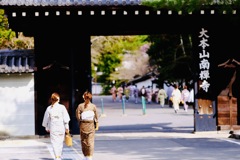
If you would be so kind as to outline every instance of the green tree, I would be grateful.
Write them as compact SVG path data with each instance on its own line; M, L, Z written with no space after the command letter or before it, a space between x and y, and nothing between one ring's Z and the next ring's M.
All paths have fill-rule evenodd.
M184 0L186 1L182 0L142 0L142 5L145 6L151 7L157 9L169 9L176 12L177 11L183 11L183 14L187 14L190 12L194 12L204 8L209 8L209 6L217 6L219 12L228 11L230 14L234 8L240 5L240 0Z
M0 49L3 49L8 48L11 43L11 40L14 36L15 38L15 32L14 32L10 29L8 28L9 24L8 25L8 20L4 13L4 10L0 9Z
M23 37L25 36L21 33L18 33L18 38L16 38L16 33L9 28L9 25L8 20L3 9L0 9L0 49L33 49L34 47L34 39L31 37Z
M155 67L154 68L159 72L158 79L158 84L162 84L168 82L167 85L169 85L177 81L184 81L188 83L189 81L193 79L194 67L192 55L192 46L191 37L190 35L172 34L163 34L159 35L152 35L145 39L151 43L149 50L146 52L149 54L150 58L150 65Z
M117 68L121 67L124 54L128 54L135 50L137 50L147 41L144 41L146 37L147 36L102 36L98 37L93 37L91 38L92 42L92 61L94 64L92 67L96 66L98 68L98 72L99 72L103 73L97 77L98 82L101 82L103 85L103 93L105 94L109 93L109 90L111 86L112 80L111 74L117 71ZM122 79L117 81L116 80L117 86L118 85L123 82L127 81L127 79Z

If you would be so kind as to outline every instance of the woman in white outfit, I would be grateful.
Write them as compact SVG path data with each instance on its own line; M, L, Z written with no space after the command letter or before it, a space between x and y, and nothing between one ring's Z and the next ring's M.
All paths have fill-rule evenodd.
M185 85L183 90L182 91L181 95L182 93L182 100L184 104L183 103L184 109L187 113L188 107L188 106L187 102L189 98L190 93L186 85Z
M172 93L172 101L175 112L176 114L178 112L179 108L179 104L181 100L181 93L179 89L178 90L178 85L175 84L174 87L174 89Z
M45 127L45 130L50 133L50 138L54 153L55 157L55 160L61 160L62 156L63 145L65 134L69 132L69 123L70 119L69 115L65 106L61 104L59 104L60 98L59 94L57 93L53 93L51 96L51 105L47 107L46 111L45 112L42 124L43 127Z

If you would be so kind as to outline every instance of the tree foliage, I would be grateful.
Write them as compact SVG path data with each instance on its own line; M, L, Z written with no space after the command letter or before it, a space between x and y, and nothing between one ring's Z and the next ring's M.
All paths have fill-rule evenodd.
M148 44L142 46L139 50L133 51L123 55L122 66L118 68L118 71L113 73L110 75L110 79L117 80L115 79L130 81L137 77L139 77L146 74L146 73L150 72L151 68L149 64L149 57L147 53L146 55L146 50L141 48L148 48Z
M181 81L183 80L187 82L193 79L194 69L194 65L192 55L192 47L191 36L189 35L179 35L163 34L161 35L150 35L147 39L151 44L149 50L146 52L149 54L150 58L150 62L151 66L155 66L155 69L158 70L159 75L158 76L158 83L161 84L168 82L170 84L177 81Z
M16 33L9 28L9 25L7 17L6 17L3 9L0 9L0 49L30 49L34 48L34 42L33 38L29 37L23 37L25 36L21 33L18 34L18 38L16 38Z
M117 79L117 81L114 77L110 76L114 73L119 72L119 70L118 69L122 67L122 63L124 56L125 55L131 53L136 50L137 50L145 43L147 43L143 40L145 40L146 36L101 36L97 37L93 37L91 38L92 44L92 52L91 50L92 56L93 68L97 67L97 72L101 72L103 74L101 75L97 75L97 80L103 84L103 88L105 93L109 91L108 85L109 87L113 80L116 80L116 83L119 84L125 81L127 81L127 79ZM96 75L96 73L94 73L94 78ZM91 70L95 72L94 69Z
M229 11L231 14L231 11L240 5L240 0L142 0L142 5L150 7L157 9L169 9L175 11L184 11L188 13L190 12L199 11L199 10L204 8L207 9L211 7L211 8L215 6L220 11L224 11L222 10Z
M1 49L6 48L8 48L9 44L10 46L11 39L15 36L15 32L14 32L10 29L8 29L8 25L9 26L7 17L4 14L4 10L0 9L0 47Z

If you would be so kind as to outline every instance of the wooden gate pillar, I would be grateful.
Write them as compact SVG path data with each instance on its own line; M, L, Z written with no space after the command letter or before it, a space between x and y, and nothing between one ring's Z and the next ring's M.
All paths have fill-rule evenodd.
M37 69L35 73L35 78L36 96L35 100L36 120L36 134L43 135L47 134L42 126L42 121L44 113L46 109L49 104L49 98L52 92L58 92L60 95L60 103L65 105L70 115L71 120L70 123L70 131L74 134L78 134L79 132L77 121L75 116L75 112L77 105L81 102L83 102L82 95L86 90L91 91L91 56L90 51L91 47L90 40L90 36L85 33L78 33L77 31L73 34L65 33L59 34L59 32L54 30L45 30L36 34L35 39L35 52L36 58L35 58ZM45 35L50 35L48 37Z
M212 83L214 83L211 78L212 74L211 76L212 66L211 55L213 51L211 47L212 38L211 35L210 31L206 28L201 28L196 33L197 37L196 37L194 42L195 50L195 55L194 53L196 63L197 71L195 87L195 91L196 95L195 97L194 118L194 131L213 131L217 129L216 126L216 104L212 90Z
M71 61L71 68L72 66L71 75L72 85L71 90L72 94L71 99L72 97L71 112L71 127L70 125L73 134L79 134L79 129L77 120L75 115L75 111L79 103L83 102L82 94L87 90L91 92L91 85L92 80L91 71L91 46L90 35L84 34L79 34L77 39L75 38L71 47L71 56L72 54Z
M225 28L220 28L218 24L213 25L209 25L205 24L206 28L200 28L197 35L194 39L194 48L195 54L196 66L198 70L196 77L196 85L195 89L196 93L195 114L194 113L195 123L195 130L198 131L230 130L236 128L239 123L240 118L239 117L240 113L239 108L239 69L240 63L239 54L240 50L236 41L230 41L233 39L239 37L240 33L237 28L239 27L238 25L233 27L234 26L225 25ZM229 24L225 22L224 24Z

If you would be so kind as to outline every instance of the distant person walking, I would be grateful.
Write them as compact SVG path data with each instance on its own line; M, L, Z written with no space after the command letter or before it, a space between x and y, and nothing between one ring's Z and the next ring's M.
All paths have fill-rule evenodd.
M95 130L98 130L98 114L96 105L90 102L92 98L92 94L90 92L86 91L83 95L84 103L80 103L77 108L76 111L76 117L78 121L80 130L80 137L82 149L82 152L84 156L84 160L92 160L92 158L94 150ZM94 122L96 122L96 129L94 123Z
M134 99L134 90L135 86L132 84L129 86L130 90L130 97Z
M127 103L129 101L130 97L130 86L127 85L124 90L124 95Z
M117 90L115 86L113 86L110 91L111 95L112 93L112 99L114 103L116 100L117 94Z
M152 100L153 101L158 104L159 104L158 94L159 90L159 88L157 88L153 91Z
M139 90L137 86L138 85L134 85L134 94L135 104L137 104L139 99Z
M183 102L184 109L187 113L188 109L188 104L187 103L189 99L190 93L187 86L185 85L181 93L181 98Z
M149 85L146 89L146 96L147 102L149 105L152 101L152 90L150 86Z
M194 90L192 87L189 92L189 97L187 101L187 103L189 106L194 105Z
M51 105L47 107L46 111L45 112L43 120L42 125L49 134L50 132L50 138L54 153L55 157L55 160L62 160L62 155L63 145L65 134L69 132L69 123L70 119L69 115L65 106L59 103L60 99L60 97L58 93L52 93L51 98Z
M157 96L158 100L160 104L160 107L164 107L165 103L165 99L168 97L166 91L162 88L160 86Z
M147 96L147 92L145 86L141 86L143 87L141 88L139 94L140 92L140 96L145 98L146 100Z
M172 85L168 87L167 94L168 98L167 96L168 102L168 104L171 109L173 106L173 104L171 100L170 101L170 97L172 97L172 93L174 89L174 87Z
M122 86L119 86L117 90L117 95L119 98L120 103L122 100L122 98L124 90Z
M173 85L174 89L172 93L172 99L173 107L176 114L179 110L179 106L181 99L181 93L179 89L178 90L178 85L176 84Z

